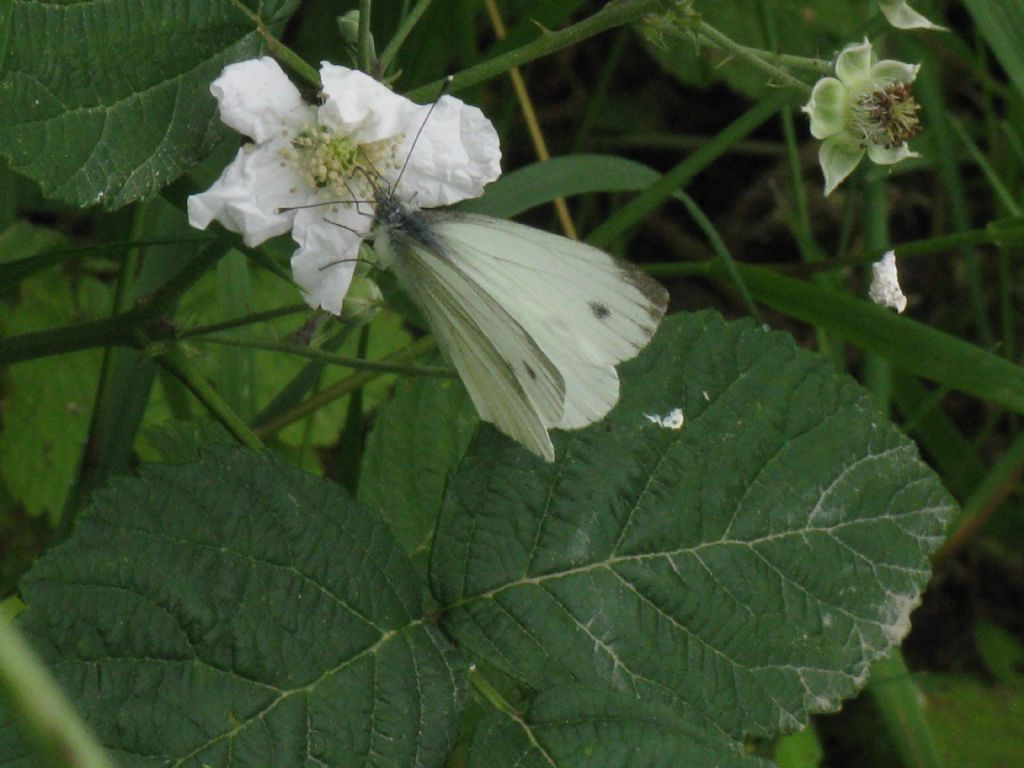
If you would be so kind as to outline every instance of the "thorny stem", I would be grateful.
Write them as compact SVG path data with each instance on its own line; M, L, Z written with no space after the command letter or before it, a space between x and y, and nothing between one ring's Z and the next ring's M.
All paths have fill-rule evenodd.
M462 90L502 74L512 67L521 65L566 48L610 29L628 24L646 15L659 11L665 4L665 0L613 0L592 16L561 30L545 32L537 39L505 54L493 58L455 74L451 80L450 93ZM438 80L416 88L406 94L412 100L423 101L433 98L443 84L444 80Z
M746 61L766 73L779 84L810 92L811 86L792 76L785 68L810 70L816 74L828 75L833 72L833 63L822 60L769 52L739 44L702 20L697 24L696 31L699 39L711 46L718 48Z
M241 12L253 21L257 30L265 40L268 50L276 58L284 63L315 88L319 89L321 85L318 73L300 56L285 45L272 34L258 13L251 10L240 0L232 0L232 4Z

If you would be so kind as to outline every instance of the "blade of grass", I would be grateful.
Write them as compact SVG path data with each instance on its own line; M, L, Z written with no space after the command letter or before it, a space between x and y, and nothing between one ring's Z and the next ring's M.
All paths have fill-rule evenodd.
M792 92L780 91L759 102L712 138L703 146L688 156L591 233L587 241L599 247L605 247L624 236L667 200L675 191L683 187L694 177L709 166L733 145L768 120L784 106L793 102L794 96Z
M868 695L877 708L888 731L889 738L906 768L945 768L923 710L924 696L911 677L903 659L901 651L897 648L891 657L876 662L871 669L871 684L868 689Z
M1019 0L964 0L964 4L1020 95L1024 95L1024 7Z
M39 753L53 768L65 768L72 765L78 768L115 768L113 763L58 687L48 671L23 639L11 621L5 616L0 618L0 689L23 724L27 734L36 745Z
M739 271L755 299L785 314L818 327L822 327L851 342L890 361L896 367L1020 413L1024 413L1024 368L958 338L883 308L836 291L831 291L760 268L738 263ZM713 263L707 270L721 280L729 280L728 273Z

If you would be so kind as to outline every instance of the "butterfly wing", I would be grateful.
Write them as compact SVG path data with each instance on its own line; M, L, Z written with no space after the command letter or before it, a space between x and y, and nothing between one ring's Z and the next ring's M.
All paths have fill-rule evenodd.
M494 217L441 211L423 213L433 233L469 281L488 295L521 326L561 375L565 383L565 396L559 417L547 425L567 429L583 427L603 417L618 401L619 385L615 364L633 357L650 341L666 310L668 295L662 286L635 267L589 245Z
M553 461L554 451L546 428L560 420L565 394L565 383L557 368L518 321L507 312L501 303L470 278L461 267L464 260L453 255L444 243L431 237L427 228L415 230L416 237L400 230L386 231L377 236L376 245L388 252L392 270L402 286L424 313L444 352L459 373L480 417L548 461Z

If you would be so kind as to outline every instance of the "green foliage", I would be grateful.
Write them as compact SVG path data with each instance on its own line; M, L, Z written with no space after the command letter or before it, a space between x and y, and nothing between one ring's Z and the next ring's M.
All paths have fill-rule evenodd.
M868 664L900 641L928 572L926 556L937 543L953 504L907 440L880 419L863 390L782 335L707 314L673 316L641 357L623 367L621 404L607 421L559 440L559 463L547 465L490 428L481 429L450 480L431 553L430 575L441 631L424 617L416 573L402 551L424 549L441 485L472 427L461 388L446 380L407 386L385 413L368 455L365 497L397 523L399 542L376 513L349 500L336 485L296 471L274 456L218 447L185 465L155 465L99 494L68 542L42 557L23 582L23 629L45 653L103 743L128 766L162 755L196 766L235 757L242 765L299 765L306 754L330 764L358 764L381 751L395 764L440 765L451 745L467 671L461 652L501 669L534 691L521 716L503 705L477 723L470 747L471 766L493 755L516 755L531 764L546 755L558 765L620 765L626 754L646 755L658 765L686 759L746 766L738 740L747 735L771 736L800 726L811 712L831 709L863 683ZM0 765L15 765L25 750L9 731L0 737ZM665 428L649 418L679 406L687 417L681 429ZM436 447L414 438L418 427L436 431L462 413Z
M250 0L44 2L0 0L0 547L1 619L12 617L56 678L95 738L120 766L444 766L448 768L674 766L1010 766L1022 752L1020 628L1024 382L1018 288L1024 181L1024 13L1018 0L910 1L950 32L898 31L862 0L496 1L508 35L496 31L489 2ZM245 140L222 126L209 85L226 64L271 53L313 103L316 62L347 63L335 18L361 7L382 61L367 68L397 91L431 102L450 73L452 93L481 108L500 132L506 175L460 208L570 231L647 269L671 290L673 311L643 354L619 367L621 398L609 416L581 431L552 430L557 461L547 465L478 420L461 382L446 375L425 319L372 268L388 305L364 326L306 309L289 273L295 242L285 234L251 248L218 223L201 234L187 224L185 197L212 184ZM818 149L799 110L842 47L869 38L881 56L922 64L914 88L924 131L911 142L919 157L890 169L866 163L824 199ZM31 768L42 763L26 732L62 748L55 718L0 653L1 768ZM894 246L909 305L902 317L865 301L871 263ZM96 766L73 749L48 765ZM554 157L539 161L538 131Z
M217 448L188 465L152 465L138 480L122 481L98 496L69 541L40 559L21 587L29 608L19 621L120 766L143 766L173 759L182 765L364 765L369 756L386 764L440 765L452 745L465 671L460 653L424 619L414 572L377 515L353 503L338 486L295 470L273 455ZM27 751L9 726L0 732L0 765L21 765Z
M62 4L19 2L5 4L3 69L0 73L0 150L13 168L39 183L45 194L78 205L101 205L110 209L150 197L212 151L214 143L224 135L207 88L226 63L258 55L262 40L245 5L227 0L206 1L189 12L190 3L102 0L97 2ZM276 0L259 4L259 19L278 30L297 5L297 0Z
M755 768L768 766L765 761L744 756L740 745L724 743L709 734L706 723L695 724L669 709L622 693L573 687L551 689L537 696L521 719L496 711L478 725L470 746L469 768L485 768L496 765L513 765L534 768L549 766L587 766L591 768L615 768L628 765L642 765L654 768L712 765L722 768Z
M0 475L10 491L32 515L48 515L54 522L59 518L78 469L90 423L91 411L97 388L102 354L98 349L36 360L8 371L6 386L9 404L4 415L4 429L0 434ZM50 273L22 282L17 312L0 310L0 324L7 335L54 328L103 314L109 306L109 293L101 283L90 280L75 293L65 281Z
M870 662L888 653L909 627L909 614L929 573L927 555L938 543L954 504L905 438L885 423L861 389L831 371L825 359L797 350L786 336L765 332L751 323L726 324L712 314L678 314L666 321L646 353L622 367L624 383L619 407L599 426L561 436L556 464L535 463L489 428L482 432L450 483L435 539L431 568L432 584L445 610L442 627L464 647L535 689L572 683L613 688L705 718L733 737L774 734L802 726L809 712L833 709L863 683ZM679 431L661 427L649 419L680 407L687 421Z
M416 561L425 562L448 474L457 466L478 423L475 411L463 386L457 380L420 378L399 383L393 399L380 410L364 456L359 486L359 502L373 509L387 521L404 550Z
M697 3L697 10L702 18L737 42L752 47L805 56L819 56L827 59L850 40L850 34L867 18L867 4L845 0L777 0L771 3L770 13L762 10L768 4L755 0L718 0ZM752 96L763 97L772 89L762 72L723 53L702 51L689 34L685 34L666 41L667 45L650 45L649 49L670 75L687 84L706 86L719 79L724 79L732 88Z

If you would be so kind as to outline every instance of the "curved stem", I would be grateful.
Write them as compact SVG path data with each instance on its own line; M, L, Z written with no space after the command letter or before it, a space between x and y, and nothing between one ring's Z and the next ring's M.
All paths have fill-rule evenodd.
M257 436L203 376L199 374L177 346L172 346L155 356L155 360L184 384L189 390L232 435L242 444L254 450L263 450L263 443Z
M794 69L804 69L820 75L832 74L833 68L832 63L821 60L769 52L739 44L702 20L696 27L697 37L707 44L725 51L747 62L760 69L780 84L810 92L811 86L791 75L784 67Z
M514 66L519 66L568 47L610 29L628 24L646 15L659 11L665 4L665 0L613 0L598 12L583 20L564 29L552 32L545 31L539 38L518 48L461 71L453 76L449 91L456 92L502 74ZM421 101L433 98L442 86L445 80L437 80L412 90L405 95L411 99Z

